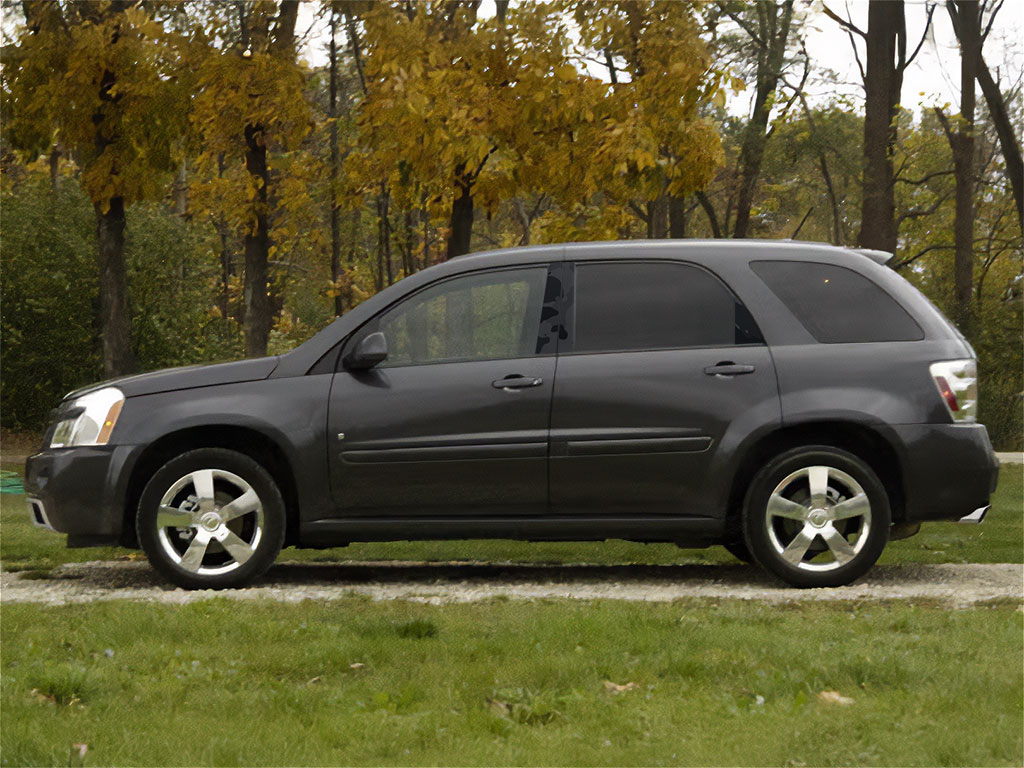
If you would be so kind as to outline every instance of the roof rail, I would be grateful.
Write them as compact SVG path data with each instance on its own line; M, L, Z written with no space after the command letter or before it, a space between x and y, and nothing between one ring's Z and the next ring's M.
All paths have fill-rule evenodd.
M895 257L893 253L878 250L858 248L851 249L869 258L881 265L885 265Z

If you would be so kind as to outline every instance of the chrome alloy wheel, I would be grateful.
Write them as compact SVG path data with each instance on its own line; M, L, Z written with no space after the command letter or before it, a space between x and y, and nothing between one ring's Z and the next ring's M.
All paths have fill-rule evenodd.
M871 527L871 504L862 486L850 475L832 467L819 465L802 468L785 477L770 494L764 520L769 540L776 553L784 562L803 571L816 572L835 570L852 561L867 543Z
M222 469L200 469L183 476L170 486L161 499L156 521L158 541L170 560L186 571L200 575L221 575L237 569L251 558L259 545L264 531L264 514L261 500L250 484L237 475Z

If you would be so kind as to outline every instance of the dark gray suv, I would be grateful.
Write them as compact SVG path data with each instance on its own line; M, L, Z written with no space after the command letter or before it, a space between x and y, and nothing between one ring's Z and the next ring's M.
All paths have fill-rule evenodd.
M997 481L997 466L984 425L976 424L976 362L972 348L932 304L884 263L889 255L786 241L631 241L518 248L459 258L413 275L368 300L293 351L278 357L155 372L91 386L68 395L58 408L42 449L26 465L30 513L38 524L68 534L67 546L142 545L155 569L185 588L242 586L267 570L283 546L330 547L357 541L484 538L673 542L688 548L721 544L794 586L843 586L869 570L890 538L911 535L925 519L982 519Z

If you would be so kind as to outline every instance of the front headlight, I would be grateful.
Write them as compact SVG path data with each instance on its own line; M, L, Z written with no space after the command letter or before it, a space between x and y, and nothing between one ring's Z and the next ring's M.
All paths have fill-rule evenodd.
M122 392L114 387L107 387L79 397L72 403L69 415L56 424L49 446L51 448L106 445L122 409L125 398Z

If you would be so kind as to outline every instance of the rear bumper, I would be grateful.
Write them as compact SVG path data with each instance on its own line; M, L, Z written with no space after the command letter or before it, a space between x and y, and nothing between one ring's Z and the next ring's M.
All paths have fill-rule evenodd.
M931 520L961 520L988 506L998 481L999 465L991 446L986 428L979 424L923 424L892 427L902 448L904 486L906 506L904 519L909 522Z
M45 450L27 458L25 469L25 492L31 519L38 525L69 536L69 545L118 543L122 533L125 504L125 494L130 467L133 462L135 446L103 446Z

